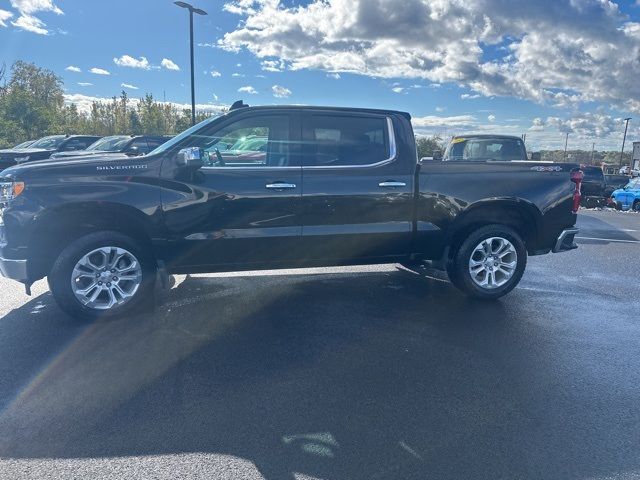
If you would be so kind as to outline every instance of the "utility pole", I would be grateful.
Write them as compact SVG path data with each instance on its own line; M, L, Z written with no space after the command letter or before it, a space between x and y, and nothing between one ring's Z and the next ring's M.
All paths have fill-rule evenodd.
M631 120L631 116L622 120L626 122L623 140L621 153L620 157L620 161L619 168L622 168L623 164L623 157L627 133L629 121ZM630 174L631 172L631 165L630 167Z
M200 15L207 15L206 12L187 3L180 1L173 2L178 6L189 10L190 30L190 52L191 74L191 93L192 107L191 111L192 121L192 125L195 125L196 116L195 111L195 90L194 67L194 43L193 20L194 13Z
M567 131L566 136L564 151L564 161L566 164L567 160L567 149L568 145L569 131L568 133Z
M591 157L590 162L593 166L594 157L595 143L592 143Z

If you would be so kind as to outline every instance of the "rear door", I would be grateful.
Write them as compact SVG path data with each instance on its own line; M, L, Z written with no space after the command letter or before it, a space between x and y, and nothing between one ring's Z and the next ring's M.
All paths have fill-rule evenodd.
M305 113L302 122L303 146L302 244L305 258L312 261L323 260L334 262L365 262L369 259L393 258L405 256L409 250L412 234L413 194L413 174L415 170L415 161L409 166L398 153L398 143L394 132L397 119L380 114L350 113L318 110Z

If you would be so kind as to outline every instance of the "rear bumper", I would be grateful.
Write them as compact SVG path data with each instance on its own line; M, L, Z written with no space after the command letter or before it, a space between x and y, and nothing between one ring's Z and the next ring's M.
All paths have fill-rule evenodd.
M579 233L579 229L577 227L574 227L563 230L559 236L552 250L553 253L558 253L573 250L578 248L575 242L575 236Z
M20 260L11 259L7 259L0 256L0 275L9 279L15 280L24 283L28 282L27 260L20 259Z

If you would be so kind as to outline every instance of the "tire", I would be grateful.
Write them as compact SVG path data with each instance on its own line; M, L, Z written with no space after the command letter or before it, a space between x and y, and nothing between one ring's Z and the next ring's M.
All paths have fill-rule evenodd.
M81 237L63 250L56 260L48 277L50 289L56 302L64 312L75 318L87 320L119 317L136 312L153 296L156 276L156 263L149 251L133 239L118 232L102 231ZM77 293L87 289L86 295ZM89 301L96 295L95 300Z
M632 207L633 211L638 212L640 212L640 200L635 200Z
M470 297L487 300L495 300L507 294L517 286L525 271L527 260L527 252L522 238L511 228L501 225L490 225L478 229L470 234L453 253L447 267L447 271L452 284ZM472 261L476 272L477 276L472 274ZM492 250L489 255L486 250Z
M615 203L615 209L619 211L621 211L623 210L623 206L621 202L617 201Z

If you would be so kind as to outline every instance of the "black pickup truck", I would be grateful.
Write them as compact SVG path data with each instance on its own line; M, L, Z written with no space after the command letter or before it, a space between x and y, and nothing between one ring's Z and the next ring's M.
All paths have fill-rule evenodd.
M143 157L45 161L12 167L0 173L0 273L28 286L46 276L56 301L68 314L88 318L122 315L140 307L159 279L167 280L167 274L362 264L395 263L412 266L431 260L436 267L447 270L453 284L471 296L489 300L503 296L519 283L529 256L574 249L575 226L581 174L576 165L517 161L525 146L514 136L490 141L455 138L455 149L468 153L459 158L418 162L410 114L393 111L316 107L248 107L239 101L225 115L202 122ZM238 144L254 145L242 139L264 137L257 150L238 156ZM224 152L233 147L234 161Z

